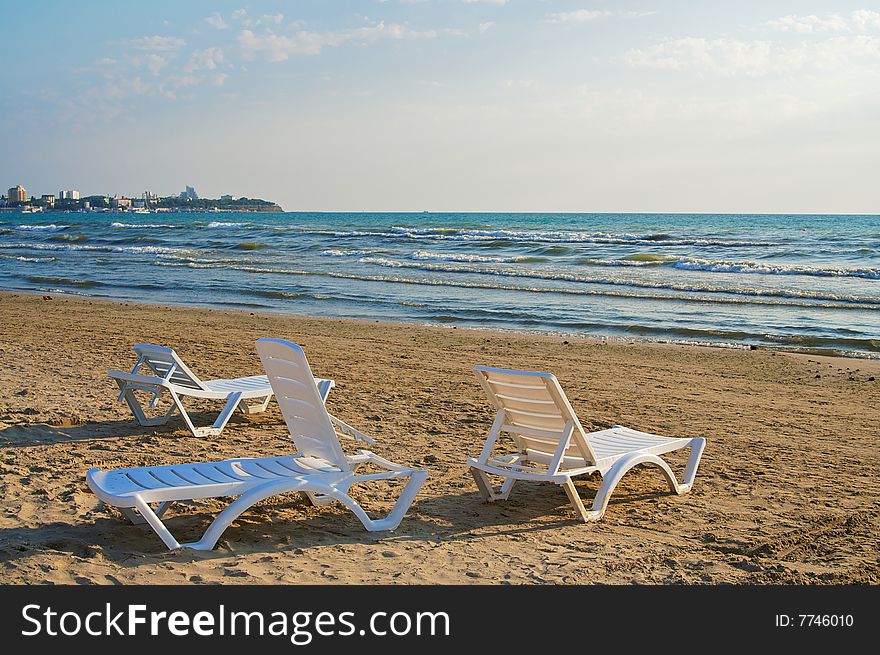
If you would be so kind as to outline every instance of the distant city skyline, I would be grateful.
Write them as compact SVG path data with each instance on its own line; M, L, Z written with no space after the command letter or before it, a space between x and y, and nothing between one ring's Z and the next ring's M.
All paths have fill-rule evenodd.
M742 2L649 0L376 0L170 3L120 5L103 1L81 5L49 1L5 6L4 23L19 26L0 39L0 57L6 63L0 106L0 177L4 189L20 184L37 195L78 188L84 196L156 188L179 194L183 181L211 199L226 194L274 200L290 211L477 211L880 213L876 182L880 168L880 3L872 0Z

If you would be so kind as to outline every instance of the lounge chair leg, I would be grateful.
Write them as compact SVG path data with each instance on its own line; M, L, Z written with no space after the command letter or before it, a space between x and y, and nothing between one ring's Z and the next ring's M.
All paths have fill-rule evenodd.
M222 431L234 411L239 404L241 399L241 392L233 392L228 396L226 404L210 429L218 434Z
M337 488L304 480L295 481L279 480L254 488L240 496L223 510L209 527L199 541L180 545L182 547L197 550L211 550L227 527L242 513L261 500L280 493L306 492L319 494L339 501L354 513L368 531L379 531L395 529L414 500L417 493L427 478L428 471L413 471L403 491L391 511L385 518L373 520L366 513L347 493L348 486ZM350 480L349 485L357 480Z
M174 404L165 415L151 419L147 417L132 389L126 387L126 383L119 379L115 380L121 391L121 399L125 400L139 424L145 427L153 427L167 423L167 422L175 410Z
M135 511L131 508L119 507L120 512L133 524L137 525L146 523L147 522L144 516ZM165 502L159 503L155 511L156 516L161 518L174 503L174 501L167 501Z
M494 502L500 500L506 500L509 496L517 480L513 478L506 478L501 487L500 492L496 492L493 488L491 482L485 472L479 469L471 467L470 471L485 502Z
M706 438L698 437L691 440L690 447L690 454L683 476L682 483L676 485L675 493L682 494L689 492L692 488L699 465L706 443Z
M138 495L134 497L135 506L143 520L151 527L170 550L174 550L182 547L179 543L168 530L157 515L146 502L142 500ZM167 507L162 507L168 504L164 503L160 507L160 511L164 512Z
M483 471L475 468L469 468L470 471L475 481L479 491L485 502L491 502L496 499L495 494L487 477Z
M507 499L512 491L514 486L517 481L515 478L507 478L503 483L501 487L501 492L500 497L503 499Z
M370 519L366 512L347 494L334 489L331 495L347 507L357 516L367 530L371 532L395 530L399 525L403 517L411 505L428 476L428 471L416 470L410 473L408 481L397 501L388 515L381 519Z
M181 400L177 393L172 389L167 389L172 397L174 404L179 411L187 427L194 436L201 437L215 436L222 431L212 427L195 427Z
M648 464L660 468L672 492L682 494L690 490L705 443L705 439L696 438L692 441L690 458L685 473L685 483L679 484L668 464L659 456L651 454L635 454L618 460L603 477L603 481L595 497L592 510L589 514L589 520L599 520L604 514L611 495L616 486L625 473L632 468L640 464Z
M570 478L561 484L570 502L574 507L581 520L587 522L593 520L585 508L578 492L572 480Z
M243 414L247 415L259 413L263 412L267 409L268 405L272 398L272 394L269 394L264 400L256 404L251 405L239 404L238 408Z
M337 501L333 498L320 494L312 492L304 492L310 503L314 506L323 506L327 505L332 504Z

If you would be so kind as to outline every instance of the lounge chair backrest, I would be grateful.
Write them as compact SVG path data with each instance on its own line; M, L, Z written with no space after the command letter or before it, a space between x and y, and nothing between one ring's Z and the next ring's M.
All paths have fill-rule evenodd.
M134 349L139 358L137 364L132 372L137 373L139 368L145 365L157 376L164 379L173 384L181 387L204 390L205 386L199 378L186 366L173 349L149 344L135 344Z
M585 436L585 432L558 381L553 374L476 366L474 370L481 384L498 412L496 423L502 432L510 434L522 452L529 452L558 466L564 465L564 458L571 457L584 461L587 465L596 463L596 458ZM560 452L560 443L566 436L570 426L571 432L567 447Z
M344 470L351 470L326 409L303 351L297 344L280 339L262 338L257 340L256 347L288 429L300 455L317 457L328 461Z

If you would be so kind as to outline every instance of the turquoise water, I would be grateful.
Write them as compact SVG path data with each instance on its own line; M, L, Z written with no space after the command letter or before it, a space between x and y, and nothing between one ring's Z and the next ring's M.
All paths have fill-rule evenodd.
M170 213L140 214L51 213L32 215L0 213L0 288L160 303L196 304L301 314L719 344L775 346L880 358L880 216L589 214Z

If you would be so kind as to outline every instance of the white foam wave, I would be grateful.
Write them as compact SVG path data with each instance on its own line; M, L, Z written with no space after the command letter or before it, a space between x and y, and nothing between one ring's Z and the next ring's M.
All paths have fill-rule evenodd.
M0 244L0 248L9 249L23 249L57 251L84 251L117 252L137 254L168 254L181 252L179 249L155 246L127 246L93 245L66 244L22 243L15 243L13 244Z
M421 250L417 250L410 255L410 258L414 260L472 262L503 263L511 263L525 259L522 257L496 257L471 254L443 253L437 253Z
M592 276L560 272L543 273L535 270L518 270L506 268L473 268L473 267L427 263L406 262L379 257L363 257L357 261L392 268L406 268L433 272L467 274L485 274L503 277L544 280L554 282L570 282L621 286L654 289L664 289L694 293L721 293L737 295L794 298L874 304L880 304L880 296L866 296L817 292L807 290L789 289L760 288L692 283L679 283L670 281Z
M52 224L46 225L26 225L17 225L16 228L18 230L29 231L56 231L65 229L69 226Z
M649 243L658 246L702 245L706 246L747 247L775 245L771 242L700 238L696 237L692 238L674 237L668 234L660 233L643 234L569 231L524 231L499 229L493 230L477 229L427 228L413 228L394 226L390 232L336 232L338 236L385 236L421 239L472 241L509 240L529 242L614 244Z
M880 268L833 268L748 262L730 262L683 258L673 263L672 267L684 270L729 273L759 274L768 275L795 275L829 277L855 277L869 279L880 279Z
M136 228L151 229L174 228L179 226L171 224L134 224L115 222L111 223L111 227L118 228Z
M369 255L374 251L366 250L351 250L329 249L321 252L321 256L340 257Z
M56 257L29 257L19 256L14 258L18 261L32 263L45 263L54 261L58 261Z
M236 222L231 222L213 221L207 224L207 228L234 228L243 227L246 223Z

